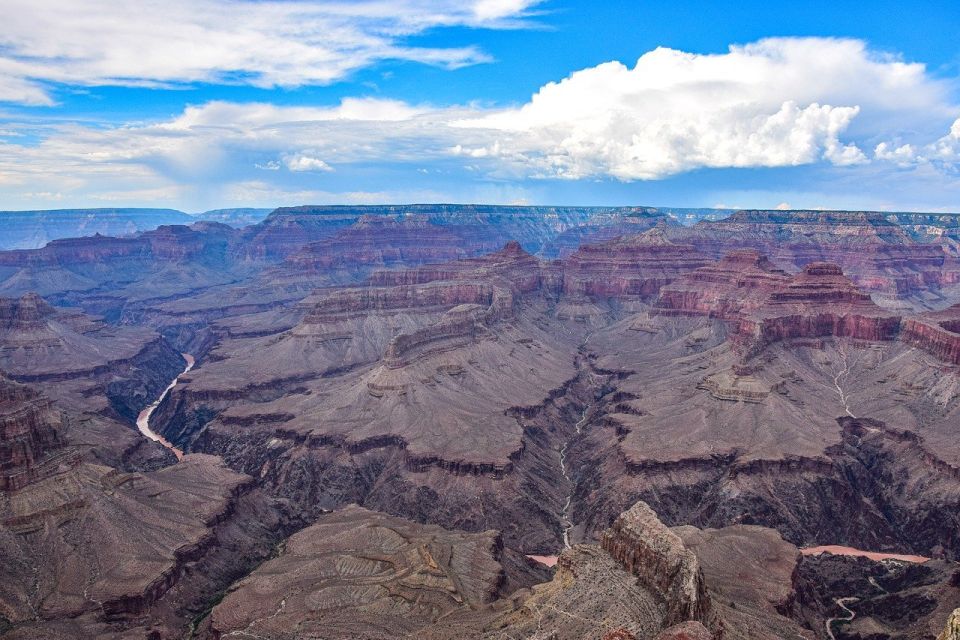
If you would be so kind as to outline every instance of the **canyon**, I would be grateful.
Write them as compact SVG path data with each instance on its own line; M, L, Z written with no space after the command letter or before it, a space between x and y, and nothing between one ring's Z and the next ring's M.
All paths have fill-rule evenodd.
M697 220L703 213L642 207L501 207L482 205L284 207L243 228L214 221L162 225L132 234L56 239L40 248L0 251L0 634L14 638L586 638L630 640L681 638L935 638L960 604L960 259L949 241L954 219L869 212L739 211L719 220Z

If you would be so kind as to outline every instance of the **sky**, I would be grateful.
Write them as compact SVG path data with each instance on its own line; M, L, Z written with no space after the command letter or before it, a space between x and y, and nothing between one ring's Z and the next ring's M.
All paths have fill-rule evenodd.
M479 202L509 204L628 205L746 208L825 208L960 212L960 4L956 0L782 3L777 1L403 0L342 1L274 0L0 0L5 25L0 30L0 209L148 206L197 211L216 208L345 203Z

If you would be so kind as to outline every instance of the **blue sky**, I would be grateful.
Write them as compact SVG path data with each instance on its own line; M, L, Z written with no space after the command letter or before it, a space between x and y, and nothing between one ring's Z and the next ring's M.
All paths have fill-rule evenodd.
M866 208L959 211L960 198L960 6L955 2L587 2L568 0L380 0L346 3L298 1L142 0L121 8L109 0L5 0L8 19L0 38L0 209L106 206L169 206L183 209L323 203L463 201L545 204L642 204L684 206Z

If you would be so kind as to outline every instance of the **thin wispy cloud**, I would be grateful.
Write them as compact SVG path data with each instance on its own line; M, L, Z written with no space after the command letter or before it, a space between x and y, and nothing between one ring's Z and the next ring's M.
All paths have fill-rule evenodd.
M4 4L3 28L0 32L0 101L33 105L52 105L56 100L51 85L90 86L157 86L193 83L245 84L260 87L293 87L328 84L384 60L402 60L453 68L491 61L480 47L427 47L411 45L407 39L435 28L463 26L493 29L518 27L535 0L478 0L470 3L447 0L378 0L345 2L245 0L141 0L137 2L116 2L112 0L7 0Z

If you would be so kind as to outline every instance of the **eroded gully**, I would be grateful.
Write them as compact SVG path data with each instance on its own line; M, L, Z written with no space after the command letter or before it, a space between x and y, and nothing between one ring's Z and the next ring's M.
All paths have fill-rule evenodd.
M560 467L563 477L567 480L570 487L570 492L567 496L562 510L560 519L563 526L563 542L565 548L570 548L570 533L575 525L571 519L570 512L575 484L568 472L566 465L566 453L572 441L581 434L582 429L588 420L588 413L593 405L589 404L583 409L580 420L575 425L575 435L573 439L566 441L560 451Z

